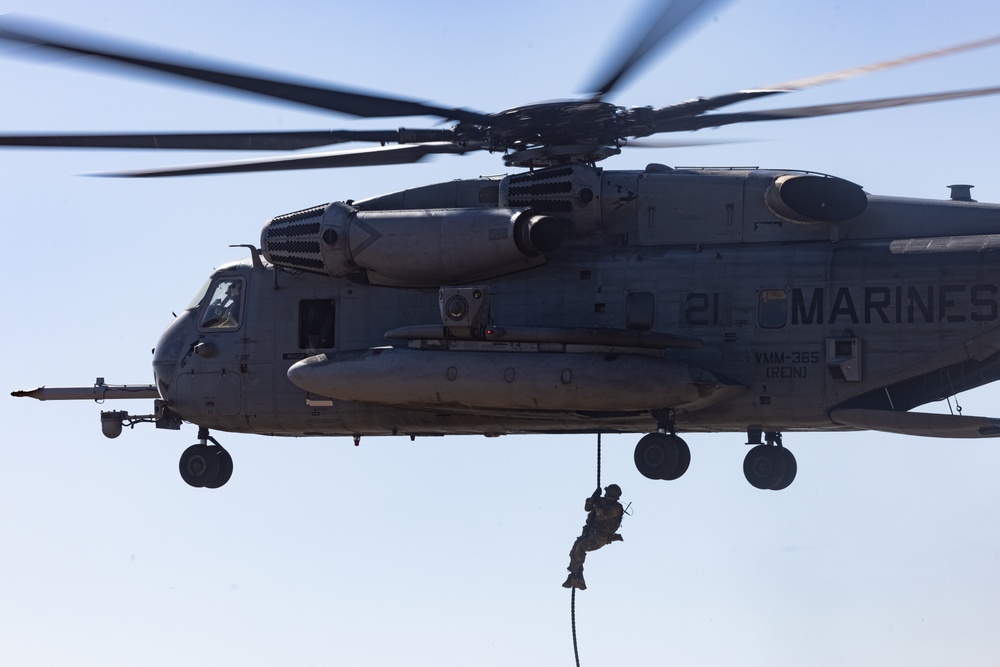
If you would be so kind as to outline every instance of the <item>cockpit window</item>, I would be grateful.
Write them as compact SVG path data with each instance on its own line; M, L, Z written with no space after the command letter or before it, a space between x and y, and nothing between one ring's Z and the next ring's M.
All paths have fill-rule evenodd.
M211 281L207 280L201 287L188 305L186 310L192 310L198 308L203 300L208 291Z
M206 329L235 329L239 327L242 320L244 281L240 278L220 278L209 288L209 299L204 308L199 327Z

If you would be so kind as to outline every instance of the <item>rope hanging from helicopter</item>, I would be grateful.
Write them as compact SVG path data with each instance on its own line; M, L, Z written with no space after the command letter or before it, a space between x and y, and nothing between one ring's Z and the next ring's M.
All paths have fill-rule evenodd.
M601 433L597 433L597 489L585 502L588 518L581 535L575 542L570 553L569 576L563 586L571 589L571 627L576 667L580 665L576 624L575 598L577 589L585 590L586 586L583 576L583 564L587 552L595 550L613 542L621 541L622 537L617 532L624 515L630 515L631 502L624 509L619 502L621 490L617 484L610 484L605 489L602 498L601 475Z
M576 626L575 601L577 587L571 588L571 627L574 655L576 667L580 667L580 664ZM601 489L601 434L597 433L597 488Z

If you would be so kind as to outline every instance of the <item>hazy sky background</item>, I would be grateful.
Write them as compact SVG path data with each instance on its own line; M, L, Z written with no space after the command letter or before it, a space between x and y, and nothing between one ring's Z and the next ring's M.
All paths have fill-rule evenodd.
M3 477L0 489L0 663L12 665L571 665L570 593L561 587L570 546L585 517L580 505L595 485L595 439L589 436L419 439L286 439L215 434L236 459L233 481L216 492L189 488L179 478L176 461L197 430L158 431L147 424L105 440L94 403L40 403L6 394L38 385L151 382L150 351L173 312L184 307L214 267L246 254L227 245L256 242L265 219L312 205L506 170L498 156L442 157L426 165L134 181L78 177L82 173L223 159L227 155L159 152L0 151L0 226L5 313L0 367ZM757 491L742 478L745 433L686 436L694 454L689 472L675 483L647 481L634 470L631 453L639 435L604 437L604 483L618 482L635 513L622 526L625 541L591 555L576 611L583 665L995 665L1000 654L1000 441L961 442L870 434L785 434L800 466L795 484L781 493ZM183 50L352 86L488 111L579 93L637 11L638 2L337 2L36 0L0 3L0 12L25 12ZM1000 33L1000 5L991 0L940 2L872 0L746 0L726 6L614 94L616 104L661 105L878 61ZM845 177L876 193L946 199L950 183L972 183L980 201L1000 201L1000 97L854 115L701 131L697 136L753 142L690 149L629 151L602 166L633 170L651 162L809 169ZM0 58L0 131L161 131L365 127L344 117L65 67ZM1000 84L1000 46L797 94L783 102L794 106ZM996 388L959 395L965 414L1000 415ZM105 408L151 411L151 401L110 404Z

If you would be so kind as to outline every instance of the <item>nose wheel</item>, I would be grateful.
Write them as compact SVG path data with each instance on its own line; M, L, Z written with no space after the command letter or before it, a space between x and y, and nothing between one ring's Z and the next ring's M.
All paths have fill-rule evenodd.
M189 447L182 453L179 463L179 470L182 478L188 485L198 488L219 488L228 482L233 472L233 460L229 452L220 445L214 438L209 435L207 429L202 428L199 432L199 442Z

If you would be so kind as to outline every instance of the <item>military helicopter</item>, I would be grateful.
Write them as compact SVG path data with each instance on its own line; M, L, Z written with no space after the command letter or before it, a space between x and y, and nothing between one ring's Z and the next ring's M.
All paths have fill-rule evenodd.
M325 87L210 66L190 59L150 57L142 48L16 17L0 20L0 38L45 50L105 60L364 118L424 116L454 123L451 127L305 132L3 136L6 146L288 150L367 140L378 148L116 173L130 178L413 163L433 154L499 153L515 173L449 182L308 208L271 218L247 259L218 268L189 306L170 323L154 349L154 384L45 387L13 394L41 399L154 399L154 413L101 412L104 435L116 438L125 426L147 421L171 430L188 421L199 426L198 442L181 454L180 476L193 487L219 488L232 475L232 458L211 434L211 430L289 436L344 436L542 433L641 433L634 463L650 479L677 480L690 465L690 450L678 432L743 431L752 447L744 460L744 476L757 489L786 489L798 467L781 437L789 432L869 429L913 435L984 438L1000 434L998 419L913 412L915 407L998 379L1000 297L995 277L1000 206L974 203L967 188L955 186L951 202L875 196L844 179L808 171L649 167L616 172L597 165L642 137L740 123L819 116L999 93L993 88L767 111L717 112L732 105L998 42L996 38L816 77L659 107L619 107L605 100L651 51L674 37L712 2L670 3L648 21L648 33L629 36L634 48L608 67L587 99L528 105L491 113Z

